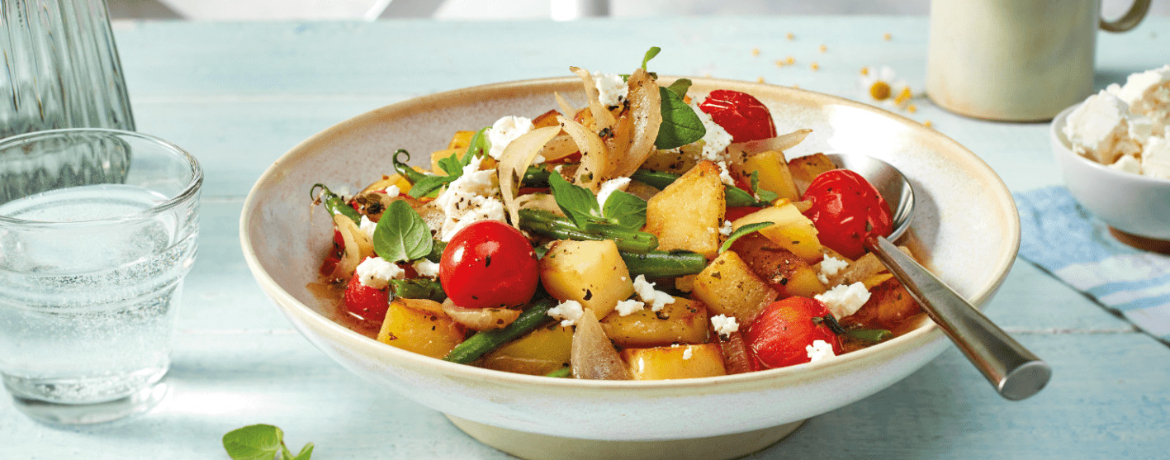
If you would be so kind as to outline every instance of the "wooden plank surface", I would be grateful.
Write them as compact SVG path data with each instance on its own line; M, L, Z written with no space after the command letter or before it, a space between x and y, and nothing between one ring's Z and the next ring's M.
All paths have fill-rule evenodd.
M274 423L284 428L290 445L317 442L317 458L508 458L462 434L437 413L350 375L301 338L258 289L241 257L236 225L243 198L265 167L298 142L335 123L368 110L416 95L493 82L567 74L570 64L617 72L636 64L650 44L665 48L655 65L659 72L767 81L856 98L860 67L890 65L919 92L925 82L926 18L788 17L584 21L579 23L394 21L375 23L119 23L115 28L140 130L172 140L198 156L206 170L200 254L184 292L168 401L146 416L97 427L54 429L33 423L16 412L7 398L0 400L0 459L121 458L226 458L218 441L224 432L250 423ZM1024 261L1019 261L987 311L989 316L1054 365L1052 386L1034 398L1017 404L1001 400L954 348L912 376L868 399L815 418L786 441L752 458L1164 458L1170 433L1170 350ZM1049 153L1046 124L1011 124L970 120L941 111L919 97L913 119L926 120L982 156L1015 192L1060 183ZM1098 86L1123 79L1126 74L1168 63L1170 18L1151 18L1133 33L1099 36ZM792 55L798 64L778 68L773 61Z

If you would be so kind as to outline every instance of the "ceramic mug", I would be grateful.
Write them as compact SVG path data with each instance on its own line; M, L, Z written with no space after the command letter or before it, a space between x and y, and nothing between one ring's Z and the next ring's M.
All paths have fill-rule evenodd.
M1100 19L1100 0L931 0L929 45L927 63L927 95L939 106L962 115L1001 121L1041 121L1051 119L1063 109L1082 100L1092 92L1093 86L1096 35L1098 27L1111 32L1120 32L1132 29L1143 19L1149 8L1150 0L1135 0L1129 11L1118 20L1111 22Z

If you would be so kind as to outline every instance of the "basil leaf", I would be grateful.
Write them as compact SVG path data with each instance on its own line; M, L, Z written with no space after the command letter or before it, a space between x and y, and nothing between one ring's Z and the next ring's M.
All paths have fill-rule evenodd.
M591 191L568 182L558 174L550 174L549 179L550 187L557 205L574 224L580 228L584 228L587 223L602 216L596 198Z
M441 188L457 179L459 177L445 176L428 175L413 185L408 195L414 198L421 198L439 190Z
M396 200L389 205L376 225L373 237L373 244L376 255L387 261L393 263L420 259L427 256L432 250L433 242L431 232L419 215L404 200Z
M692 108L684 102L683 98L670 89L659 87L660 92L662 121L655 143L656 147L661 150L677 148L700 140L706 134L706 130L701 121Z
M469 165L472 157L472 155L480 157L488 154L491 144L487 137L486 131L491 127L484 127L473 136L469 143L468 149L460 163L464 166Z
M744 225L732 233L720 248L718 252L722 253L728 250L736 240L744 236L774 225L774 222L761 222Z
M315 447L313 443L307 443L297 455L292 460L310 460L313 451Z
M283 433L281 429L272 425L258 424L243 427L232 431L224 435L222 440L225 450L233 460L272 460L281 449L283 444Z
M458 157L458 153L452 153L450 156L440 159L437 163L440 169L444 171L449 177L458 177L462 175L463 166L462 162ZM470 155L464 155L464 158L470 159Z
M692 84L691 80L684 78L680 78L666 88L673 92L681 98L685 98L687 92L689 88Z
M616 226L630 230L640 230L646 224L646 214L647 202L638 197L623 191L614 191L605 202L603 209L603 214L608 222Z
M778 198L778 194L771 191L759 189L759 171L753 171L750 176L750 184L755 198L762 202L770 202Z
M644 59L642 63L642 69L645 70L647 69L647 63L661 52L661 48L656 46L652 46L645 54Z

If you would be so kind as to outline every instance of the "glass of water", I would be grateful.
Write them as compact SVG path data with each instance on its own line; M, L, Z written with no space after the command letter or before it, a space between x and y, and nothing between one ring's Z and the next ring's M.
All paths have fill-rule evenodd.
M172 334L183 280L195 259L202 169L194 158L170 142L134 132L91 128L38 131L0 140L0 376L19 410L37 420L54 424L100 423L149 410L165 396L166 386L162 383L169 367Z

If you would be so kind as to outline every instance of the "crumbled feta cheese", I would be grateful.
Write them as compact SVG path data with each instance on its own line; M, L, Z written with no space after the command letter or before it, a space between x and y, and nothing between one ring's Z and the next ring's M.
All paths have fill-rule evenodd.
M1152 177L1166 179L1170 179L1170 141L1163 137L1150 137L1142 154L1141 167L1141 174ZM1170 128L1166 131L1170 132Z
M623 80L621 76L617 74L608 74L599 72L595 72L591 75L594 81L594 85L599 93L599 100L601 104L607 107L614 107L622 105L624 100L628 97L629 86L627 82Z
M583 316L584 312L582 305L578 302L574 300L567 300L546 311L548 315L556 319L561 320L561 327L567 327L574 326L576 322Z
M697 103L693 102L690 105L704 126L706 132L701 140L704 143L701 158L712 161L716 161L725 159L724 151L732 142L732 136L722 127L713 121L712 117L700 109Z
M819 281L823 284L829 284L828 278L837 274L841 270L848 266L848 262L834 257L830 255L826 255L820 264L820 270L817 276Z
M629 300L623 300L617 302L615 309L619 314L621 316L627 316L636 312L643 311L645 304L640 301L631 299Z
M1141 143L1149 136L1152 126L1144 116L1131 114L1126 103L1113 94L1105 90L1089 97L1086 101L1069 115L1063 131L1071 144L1075 153L1088 157L1102 164L1110 165L1123 155L1138 155L1141 151Z
M632 179L625 177L620 177L603 182L597 194L597 199L600 209L604 210L605 204L609 197L616 191L625 191Z
M1161 132L1165 127L1170 126L1170 63L1160 68L1133 74L1128 77L1124 86L1111 85L1108 90L1128 105L1129 109L1132 113L1145 116L1151 120L1153 132Z
M463 170L462 176L447 185L447 188L433 203L445 212L446 219L442 225L440 239L447 242L460 230L475 222L482 220L493 220L504 221L506 213L502 202L495 196L500 192L494 181L496 177L496 170L478 170L483 158L475 157Z
M833 314L835 318L845 318L855 313L869 300L870 295L863 282L856 282L850 285L839 285L829 290L822 294L815 295L814 298L826 304L829 311Z
M831 344L823 340L814 340L812 344L806 346L807 355L811 362L814 362L836 356L834 352Z
M422 276L432 278L436 278L439 276L440 264L426 259L420 259L412 264L412 266L417 273Z
M362 215L360 219L359 225L359 229L369 236L370 239L372 239L376 228L377 223L371 220L366 216Z
M644 302L651 305L651 310L655 312L661 311L665 305L675 302L674 297L665 292L659 291L654 289L655 283L648 282L644 275L638 275L633 282L633 288L640 299Z
M683 360L687 360L691 359L693 355L693 351L692 347L688 346L684 351L682 356Z
M382 190L390 197L395 197L400 196L401 192L400 188L396 185L392 185Z
M720 314L710 318L711 324L716 333L724 337L729 337L731 333L738 331L739 325L735 317L730 317Z
M719 230L720 234L725 237L729 237L733 232L734 227L731 221L725 220L721 226Z
M730 174L730 171L726 161L720 160L715 163L720 171L720 179L723 184L729 186L737 186L734 180ZM758 195L756 198L758 199Z
M1141 161L1132 155L1123 155L1115 162L1108 167L1124 172L1135 174L1141 174L1142 172Z
M404 275L404 271L395 264L389 262L379 257L370 257L359 264L356 268L355 272L358 276L361 285L377 289L381 289L387 286L389 280L394 279L401 279Z
M524 117L514 116L506 116L496 121L485 133L490 144L490 148L488 154L495 159L499 159L502 154L509 143L534 129L534 125L530 119Z

